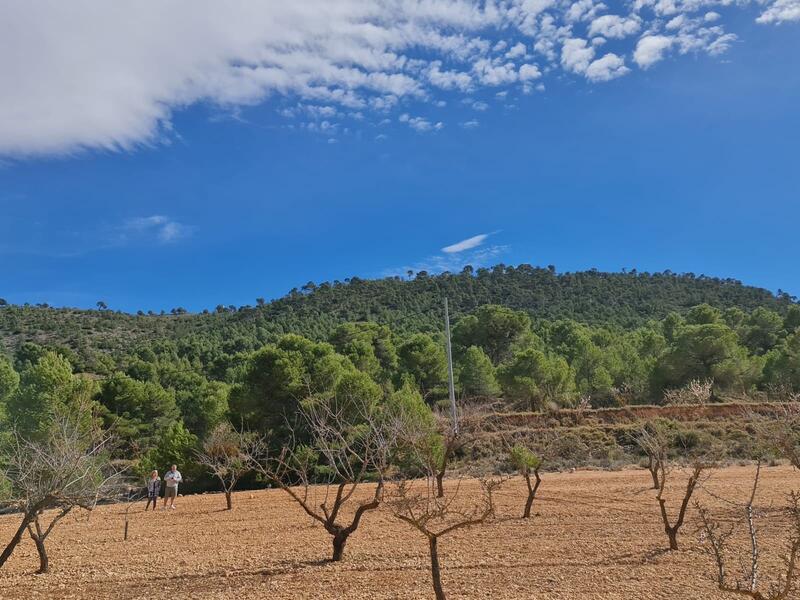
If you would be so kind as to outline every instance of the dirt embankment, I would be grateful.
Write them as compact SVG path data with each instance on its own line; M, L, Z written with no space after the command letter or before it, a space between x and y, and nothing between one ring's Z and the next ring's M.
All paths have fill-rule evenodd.
M686 405L664 406L644 405L586 410L566 409L550 412L492 413L475 418L482 429L495 429L529 427L536 428L558 426L564 427L597 424L622 424L651 419L661 418L684 422L701 421L739 420L752 414L767 416L773 415L790 405L776 402L764 403L747 403L731 402L700 405Z

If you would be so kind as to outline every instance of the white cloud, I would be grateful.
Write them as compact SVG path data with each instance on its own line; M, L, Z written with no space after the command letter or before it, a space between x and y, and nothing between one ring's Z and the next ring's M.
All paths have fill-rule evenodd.
M483 58L475 62L473 68L478 78L484 85L491 86L495 86L504 85L515 82L517 78L516 65L512 62L505 62Z
M629 17L623 17L616 15L604 15L594 19L589 26L589 31L588 35L591 37L598 35L613 39L622 39L628 36L638 33L641 28L641 20L636 14Z
M608 53L601 58L594 61L588 66L585 73L586 77L592 81L608 81L623 76L631 71L625 65L624 59L612 53Z
M532 81L540 78L542 75L539 69L536 65L530 64L524 64L519 67L518 77L520 81L525 82Z
M515 59L520 58L526 56L527 52L526 46L521 41L512 47L505 55L505 58L510 59Z
M683 13L673 18L665 24L666 29L672 30L679 29L685 25L688 19Z
M423 132L437 131L442 129L444 125L441 121L437 122L432 122L423 117L413 117L406 113L402 113L398 119L399 121L406 124L413 129L419 132Z
M467 73L451 70L441 71L442 61L433 61L430 65L427 75L431 84L439 88L447 90L458 89L462 91L466 91L470 89L472 84L472 77Z
M562 48L561 63L566 70L581 74L585 73L595 55L595 51L593 47L588 46L587 40L578 38L571 38L564 41Z
M460 124L462 128L467 129L473 129L478 127L480 122L476 119L472 119L472 120L467 121Z
M161 243L172 243L189 236L192 232L192 228L162 215L153 215L145 217L138 217L130 219L123 224L113 236L113 244L126 244L137 239L153 238Z
M756 19L758 23L766 24L771 23L780 23L794 21L800 21L800 0L776 0Z
M447 254L457 253L472 249L483 244L490 234L480 234L463 240L451 245L445 247L440 250Z
M659 35L645 35L638 41L634 55L634 60L641 68L646 69L663 59L666 51L671 47L675 40L671 37Z
M592 20L596 14L602 10L607 9L606 5L601 2L595 3L594 0L578 0L571 5L567 10L566 15L566 22L573 22L583 20Z
M0 29L0 156L13 158L74 153L88 149L117 151L170 142L180 133L173 131L173 113L195 104L208 105L210 113L246 122L246 108L280 97L277 109L288 118L310 117L315 120L370 119L370 114L417 110L414 105L435 103L442 90L471 94L482 87L504 87L566 72L585 74L595 58L595 50L582 38L624 39L641 31L647 32L634 49L634 62L644 69L661 59L673 43L679 52L722 53L734 38L724 30L720 14L702 11L719 5L733 8L751 3L745 0L634 0L632 15L600 15L606 5L595 0L328 0L277 1L145 0L130 4L97 0L20 0L3 3ZM763 0L759 23L800 21L800 0ZM692 26L672 22L679 34L671 41L660 32L666 19L695 13ZM604 56L591 73L601 73L613 60ZM616 57L630 54L632 42L620 42L628 47L614 49ZM530 64L529 52L541 60L539 67Z
M733 42L739 38L734 34L725 34L718 37L705 48L707 53L712 56L718 56L727 52Z

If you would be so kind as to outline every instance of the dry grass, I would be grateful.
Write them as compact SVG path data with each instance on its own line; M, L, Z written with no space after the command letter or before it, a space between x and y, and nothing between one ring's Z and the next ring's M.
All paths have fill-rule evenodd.
M100 507L87 523L85 514L72 516L51 535L52 574L33 576L38 565L34 545L26 538L0 576L0 598L6 600L38 598L83 598L120 600L158 597L210 599L225 598L405 599L431 597L426 541L383 510L367 515L361 528L350 538L343 563L328 563L330 537L279 490L235 493L233 511L224 511L223 495L194 496L180 499L178 511L142 513L143 504L133 510L129 541L123 542L123 506ZM724 599L711 582L708 558L701 551L695 534L697 519L693 510L682 532L683 550L669 554L648 472L641 470L545 474L532 519L504 521L455 533L441 542L444 586L450 598L610 600L649 599ZM758 505L770 507L761 527L764 550L762 576L766 584L779 558L773 544L787 529L778 510L790 488L800 489L800 474L787 467L764 468ZM715 471L706 485L714 494L745 501L754 468L733 467ZM500 516L520 516L526 493L521 477L507 483L497 496ZM697 499L724 517L733 517L733 509L700 489ZM0 541L8 539L17 523L16 515L0 517ZM464 482L461 493L477 492L478 482ZM685 479L676 475L674 481L685 485ZM669 497L676 498L681 491L675 488Z

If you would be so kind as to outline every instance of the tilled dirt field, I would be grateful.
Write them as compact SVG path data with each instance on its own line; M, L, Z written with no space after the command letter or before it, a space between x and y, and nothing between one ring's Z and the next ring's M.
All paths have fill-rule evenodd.
M367 514L360 529L350 538L343 562L329 564L330 537L281 490L235 493L233 511L225 511L223 495L180 497L177 510L142 513L143 503L132 508L129 539L123 542L123 506L107 506L97 509L87 522L85 513L69 516L49 538L51 574L33 575L39 563L32 541L26 538L0 574L0 599L58 598L116 599L151 598L387 599L432 598L426 540L383 510ZM646 470L613 472L583 471L545 475L532 520L506 520L454 533L440 541L444 585L449 598L536 599L723 599L711 580L712 566L698 544L696 513L693 508L681 535L682 551L666 553L667 541ZM788 521L778 509L785 504L788 491L800 488L800 475L787 467L763 468L758 504L766 508L760 524L763 541L762 575L765 585L780 571L778 546L788 540ZM738 510L714 496L745 502L755 468L733 467L714 471L696 498L729 522ZM526 497L522 480L507 481L497 496L499 517L518 516ZM0 516L0 542L6 543L18 523L18 516ZM673 477L674 492L669 505L674 515L686 481L686 472ZM464 481L459 494L478 494L478 483ZM746 549L747 538L739 536L737 545ZM731 573L737 573L738 563L731 562Z

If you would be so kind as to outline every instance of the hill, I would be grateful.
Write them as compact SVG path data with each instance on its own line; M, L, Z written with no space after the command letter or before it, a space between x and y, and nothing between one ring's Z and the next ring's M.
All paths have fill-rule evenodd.
M454 320L484 304L499 304L527 312L535 320L568 318L594 325L612 325L627 329L664 317L671 312L683 313L702 302L721 309L736 307L747 313L760 306L782 313L795 301L787 295L743 284L738 280L670 273L607 273L596 271L557 273L553 267L541 268L523 265L516 267L499 265L487 270L467 267L459 274L429 275L422 271L409 281L398 277L374 280L356 278L316 284L311 282L270 303L259 300L256 306L221 306L195 315L176 307L171 314L129 314L107 310L87 310L41 306L5 306L0 309L0 346L11 352L25 342L66 347L85 359L90 353L116 354L140 340L203 338L228 353L253 349L289 331L316 340L326 339L339 323L370 320L389 326L398 334L441 330L443 297L448 296Z

